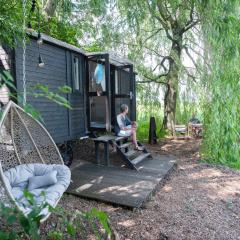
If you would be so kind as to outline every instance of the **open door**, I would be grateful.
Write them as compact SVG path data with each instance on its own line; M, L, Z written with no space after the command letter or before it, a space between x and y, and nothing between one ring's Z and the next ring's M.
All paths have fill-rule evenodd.
M111 129L111 108L110 99L111 101L110 94L110 73L109 54L95 54L88 56L87 69L87 105L88 125L88 129L91 130L95 129L102 130L100 129L110 131Z
M133 71L133 65L127 65L119 67L116 66L111 68L112 98L112 125L114 126L116 123L116 117L120 112L120 108L121 104L127 104L129 108L129 118L132 120L136 120L136 107L135 100L136 102L135 89L135 75Z
M129 116L131 120L136 120L136 107L135 84L135 74L133 71L133 65L130 61L108 53L93 53L88 55L87 68L87 105L88 127L89 131L98 130L105 130L109 131L113 130L116 123L116 117L119 113L121 104L126 103L129 107Z

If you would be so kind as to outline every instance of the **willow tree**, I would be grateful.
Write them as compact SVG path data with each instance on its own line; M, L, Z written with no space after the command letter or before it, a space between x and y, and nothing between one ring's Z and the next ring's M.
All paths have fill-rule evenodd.
M204 158L212 162L225 164L240 169L240 110L239 106L240 100L240 96L239 92L240 86L240 45L239 41L240 25L240 19L239 14L240 4L238 0L226 1L210 0L212 1L201 1L199 11L202 15L202 24L204 37L207 47L207 52L208 58L211 63L211 68L205 73L204 78L208 93L204 110L205 114L205 123L202 153Z
M196 48L194 44L199 30L197 26L199 22L199 18L193 0L133 0L129 1L125 0L114 0L112 1L107 1L106 6L108 10L95 27L101 29L101 33L96 35L97 40L106 46L127 55L136 63L138 74L142 76L141 83L149 83L154 82L163 85L164 93L164 112L163 127L174 133L174 129L177 97L180 77L184 75L194 80L195 72L183 66L183 53L196 65L196 61L192 54Z
M198 24L199 20L195 11L194 1L162 1L161 0L154 2L150 1L146 1L147 8L151 17L155 20L153 22L156 28L157 25L158 31L163 31L169 43L170 47L167 52L167 54L161 57L160 63L160 67L163 67L161 72L157 77L153 78L146 77L153 81L160 80L158 79L164 78L163 84L166 84L166 88L164 100L164 118L163 123L164 127L170 129L174 134L174 130L176 107L177 95L179 79L180 78L181 58L184 49L189 56L189 52L184 41L184 35L196 25ZM167 66L163 63L167 62Z

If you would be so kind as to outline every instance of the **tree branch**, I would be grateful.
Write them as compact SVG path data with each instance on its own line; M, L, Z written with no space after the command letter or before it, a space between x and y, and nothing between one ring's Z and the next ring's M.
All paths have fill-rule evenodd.
M184 27L181 32L184 33L188 31L188 30L192 28L200 22L200 20L198 19L192 22L192 23L187 26Z
M170 22L168 23L173 24L174 22L174 20L168 10L166 5L166 1L164 2L165 4L164 3L165 7L164 5L163 7L162 0L159 0L157 3L158 10L161 16L164 20L166 22ZM168 13L168 15L165 14Z
M132 43L127 43L119 41L113 39L112 42L113 42L117 44L129 46L136 47L140 47L136 44ZM166 56L159 53L155 50L150 48L147 46L141 46L144 48L155 54L157 56L162 58L166 57Z
M52 0L47 0L47 1L43 9L45 14L46 18L50 18L54 16L58 3L58 1Z
M152 77L148 76L145 74L141 75L145 78L149 80L145 81L136 81L139 83L149 83L153 82L162 84L169 85L167 82L161 81L156 81L159 79L167 76L168 75L168 71L167 73L164 73L159 75L155 77Z
M160 28L158 29L144 40L143 43L145 43L150 39L153 37L162 30L165 30L162 28Z
M186 24L186 26L187 26L192 23L194 19L193 20L194 16L194 3L192 0L191 7L189 16L189 20Z
M190 46L189 45L185 45L187 48L194 52L194 53L200 57L205 61L205 60L204 56Z
M172 57L168 56L164 56L166 57L163 57L162 62L161 60L160 65L165 69L163 70L167 71L167 69L165 65L164 64L165 61L167 60L171 61L169 60L173 60Z
M181 32L182 34L186 32L190 29L192 28L200 22L200 20L198 17L195 21L194 19L194 15L196 14L194 11L194 1L192 1L191 8L189 16L189 20L182 29Z
M146 0L147 5L150 13L153 17L157 19L163 27L165 31L167 38L176 43L177 45L177 40L174 39L169 32L170 28L170 25L169 27L168 22L170 23L166 16L164 16L164 14L161 8L160 8L159 12L161 17L157 16L153 11L154 11L151 7L148 1L149 0Z
M196 84L197 82L196 81L196 77L190 73L189 72L185 67L186 74L187 72L188 77L192 78L192 79Z
M183 48L188 56L190 58L196 69L198 68L197 64L189 52L188 48L185 46L183 46Z
M189 38L185 38L186 41L190 41L191 43L195 45L202 50L205 51L205 49L201 46L191 39Z

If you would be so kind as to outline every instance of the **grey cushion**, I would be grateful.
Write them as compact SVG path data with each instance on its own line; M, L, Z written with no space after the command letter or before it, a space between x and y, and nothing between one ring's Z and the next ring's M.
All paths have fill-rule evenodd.
M57 180L55 184L48 186L37 188L30 191L34 196L34 198L37 204L40 205L46 202L55 208L57 202L70 184L71 177L71 173L68 167L64 165L59 165L55 164L49 165L45 164L41 164L35 163L37 164L23 164L10 169L4 172L4 174L10 186L10 190L16 201L18 205L22 210L23 212L27 213L31 211L31 207L26 200L23 195L23 191L27 188L29 179L33 177L45 175L54 171L58 172L56 176ZM44 215L48 214L48 210L44 209L42 213ZM45 197L40 194L43 192L45 193Z
M57 171L55 170L53 171L48 173L42 176L36 176L30 177L28 181L29 181L28 186L28 190L31 191L35 189L44 187L52 185L57 183Z

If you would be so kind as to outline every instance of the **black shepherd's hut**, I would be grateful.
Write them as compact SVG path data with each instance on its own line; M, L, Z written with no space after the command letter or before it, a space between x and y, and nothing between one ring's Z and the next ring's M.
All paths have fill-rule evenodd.
M117 115L121 104L124 103L128 104L130 109L130 118L135 120L136 116L135 75L133 67L133 63L126 59L121 58L112 53L87 53L76 47L43 34L42 35L43 43L40 47L37 42L37 35L30 36L26 46L26 62L25 67L27 90L38 84L46 85L49 89L49 91L56 92L60 86L67 85L72 87L72 92L67 94L62 95L69 100L72 109L65 108L44 97L35 97L31 95L27 95L27 102L37 109L41 114L44 124L57 143L61 143L70 140L78 139L85 136L91 131L102 130L106 130L113 131ZM23 49L21 44L11 52L7 51L12 73L19 93L23 93ZM44 67L39 67L39 53L44 63Z

